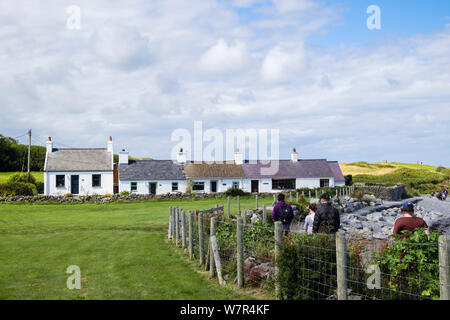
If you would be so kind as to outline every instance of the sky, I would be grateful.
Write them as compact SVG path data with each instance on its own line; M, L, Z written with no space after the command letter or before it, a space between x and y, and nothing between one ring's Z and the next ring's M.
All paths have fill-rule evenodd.
M0 1L0 133L26 143L25 133L31 128L33 132L33 144L45 145L48 136L52 137L55 147L106 147L107 137L112 135L116 152L125 147L133 156L169 159L178 144L172 138L177 130L184 129L193 134L194 121L202 121L203 130L215 130L224 134L227 129L279 130L279 157L287 159L294 146L302 159L325 158L342 162L366 161L373 162L384 160L450 166L450 1L332 0L131 0L115 2L103 0L18 1ZM371 4L380 8L380 29L368 29L367 22L374 12L366 13ZM191 154L193 143L185 148Z

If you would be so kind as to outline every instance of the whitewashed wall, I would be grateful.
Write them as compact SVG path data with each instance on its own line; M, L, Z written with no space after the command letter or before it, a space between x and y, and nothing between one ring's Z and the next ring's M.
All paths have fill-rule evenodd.
M160 194L175 193L180 192L184 193L186 189L186 180L147 180L143 181L135 180L134 181L128 180L125 181L121 180L119 182L119 192L126 191L131 192L131 182L137 182L137 189L136 194L150 194L150 183L156 183L156 194ZM172 192L172 182L178 182L178 191Z
M67 193L71 193L71 175L79 175L79 195L91 195L95 194L104 195L108 193L113 195L113 171L109 172L69 172L71 173L63 172L44 172L44 193L47 195L63 195ZM101 187L92 187L92 174L101 174ZM65 183L64 187L56 187L56 175L65 175Z

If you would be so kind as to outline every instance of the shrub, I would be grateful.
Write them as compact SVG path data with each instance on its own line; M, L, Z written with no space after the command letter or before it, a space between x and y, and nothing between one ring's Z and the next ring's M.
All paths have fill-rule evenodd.
M109 193L106 193L104 196L105 198L110 197L114 196L113 195Z
M5 197L13 196L17 195L28 196L36 195L37 191L36 186L30 183L16 182L6 182L8 183L0 184L0 196Z
M398 235L392 235L396 238L396 242L385 249L382 254L377 253L374 256L379 259L376 264L381 267L381 272L388 275L389 279L385 279L385 285L395 292L398 292L398 297L402 299L402 292L408 292L417 295L421 295L435 299L439 299L440 293L439 284L439 253L437 244L440 233L437 231L432 231L428 236L425 232L425 229L419 227L414 233L403 231L410 236L406 238L402 238Z
M350 186L353 185L353 179L352 181L353 176L350 174L348 175L347 175L343 178L345 178L345 184L346 186Z
M10 176L7 182L15 182L30 183L36 185L36 181L35 177L31 174L30 173L29 177L27 173L15 173L14 175Z
M37 193L39 194L43 194L44 192L44 183L42 182L36 182L35 187L36 185Z
M130 192L128 191L121 191L120 194L120 196L126 196L130 195Z
M228 196L233 196L233 197L237 196L241 196L248 195L248 193L245 193L242 189L238 188L230 188L224 193Z
M192 193L192 189L194 185L194 181L190 180L188 180L186 184L186 188L185 191L187 194Z
M67 193L63 195L66 197L72 197L73 196L72 193Z

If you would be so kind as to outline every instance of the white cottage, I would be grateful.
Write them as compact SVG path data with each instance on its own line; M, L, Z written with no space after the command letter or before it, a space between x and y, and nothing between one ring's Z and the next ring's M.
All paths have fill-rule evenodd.
M107 148L53 148L53 142L50 136L46 145L47 149L44 167L44 193L47 195L62 195L70 193L73 195L92 195L97 194L104 195L113 193L114 178L113 153L113 143L110 136L107 143Z

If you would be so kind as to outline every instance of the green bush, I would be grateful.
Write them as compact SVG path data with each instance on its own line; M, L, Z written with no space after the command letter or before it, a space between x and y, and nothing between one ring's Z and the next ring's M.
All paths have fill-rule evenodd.
M374 256L378 258L377 265L381 267L381 273L389 275L389 278L385 280L385 285L395 292L398 292L398 298L402 298L403 293L410 293L415 295L439 299L440 295L439 282L439 262L438 239L441 234L437 231L432 231L428 236L425 232L425 229L419 228L413 233L408 231L404 231L409 237L403 238L399 235L393 235L396 239L395 243L386 247L382 253L376 253Z
M279 299L294 300L325 299L333 295L337 284L336 275L336 261L335 238L331 236L317 235L291 234L288 240L283 243L277 262L279 270L278 280L280 289L279 294Z
M234 197L239 196L250 195L242 190L243 189L237 188L230 188L224 193L228 196L232 196Z
M343 178L345 178L345 185L348 186L349 186L353 185L353 178L352 180L353 176L350 174L348 175L347 175Z
M16 182L6 182L8 183L0 184L0 196L4 197L8 197L17 195L28 196L37 195L37 191L36 186L30 183Z
M36 185L36 181L35 177L31 174L30 173L29 177L27 173L19 173L19 172L9 177L9 178L7 182L15 182L30 183Z
M126 196L130 195L130 192L128 191L121 191L119 195L122 196Z
M39 194L43 194L44 192L44 183L42 182L36 182L35 187L36 185L37 193Z

